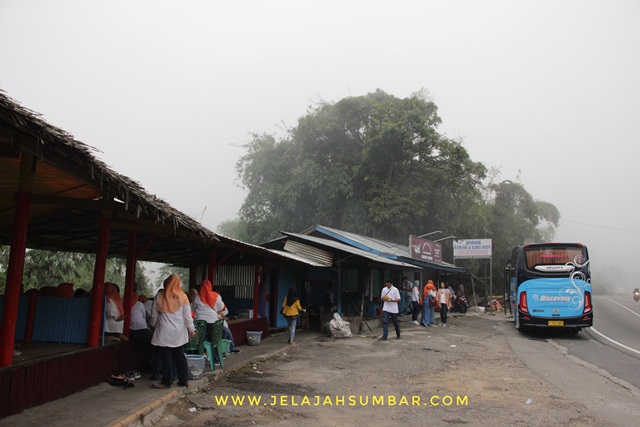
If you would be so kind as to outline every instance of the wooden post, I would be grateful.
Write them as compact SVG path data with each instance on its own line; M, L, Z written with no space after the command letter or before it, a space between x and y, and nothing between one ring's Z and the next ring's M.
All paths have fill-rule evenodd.
M215 250L211 250L209 257L208 269L207 274L207 278L212 284L212 289L214 285L214 280L216 264L216 252Z
M137 236L135 231L128 231L128 244L126 266L125 281L124 300L123 304L124 312L124 317L123 334L128 337L130 336L131 312L132 305L134 302L132 300L134 288L136 264L136 238Z
M99 235L93 281L91 310L88 338L88 347L92 348L98 346L100 342L100 331L102 323L103 313L104 289L104 282L109 241L110 225L110 214L103 213L99 222Z
M477 298L476 293L474 281L473 276L471 276L471 280L472 290L474 302L474 306L478 306Z
M26 248L26 241L30 208L29 197L35 172L35 160L32 154L23 153L20 166L20 179L13 226L11 236L11 242L9 260L6 278L5 294L0 333L0 368L12 365L19 299L23 273Z
M259 271L260 267L257 263L255 266L254 276L253 309L253 318L256 319L258 318L258 310L259 304L258 306L259 292L259 279L260 275Z

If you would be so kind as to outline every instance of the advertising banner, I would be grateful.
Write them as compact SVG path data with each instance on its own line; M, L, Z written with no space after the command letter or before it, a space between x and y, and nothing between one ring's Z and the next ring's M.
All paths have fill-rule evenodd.
M454 259L475 258L492 258L492 239L474 239L472 240L466 240L454 241L453 246L454 255L453 255Z
M409 239L410 257L414 259L431 262L440 263L442 262L442 246L438 243L434 242L411 235Z

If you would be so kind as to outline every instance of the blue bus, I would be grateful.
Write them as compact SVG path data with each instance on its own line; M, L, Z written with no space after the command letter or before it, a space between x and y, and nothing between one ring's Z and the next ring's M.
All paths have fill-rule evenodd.
M588 250L586 246L578 243L537 243L518 246L514 249L506 271L506 279L505 284L509 286L510 305L514 318L516 327L521 331L534 328L561 328L577 334L583 327L592 327L593 319L592 292Z

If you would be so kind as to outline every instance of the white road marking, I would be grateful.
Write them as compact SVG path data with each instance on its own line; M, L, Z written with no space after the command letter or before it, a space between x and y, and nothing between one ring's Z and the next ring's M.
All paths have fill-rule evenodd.
M637 350L627 346L612 339L601 333L594 328L592 327L589 329L603 338L625 349L640 355L640 351Z
M639 317L640 317L640 314L637 313L625 306L609 298L607 298L607 299L615 304L616 304L635 315Z

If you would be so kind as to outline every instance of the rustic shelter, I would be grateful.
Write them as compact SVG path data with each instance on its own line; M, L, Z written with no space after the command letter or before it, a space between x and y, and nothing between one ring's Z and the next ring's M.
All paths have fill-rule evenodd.
M47 401L67 395L101 382L110 374L132 369L134 362L128 342L105 346L101 341L105 266L107 257L119 257L127 260L123 307L130 311L136 261L152 261L190 268L189 286L196 286L205 278L214 282L223 281L227 287L243 281L244 301L252 306L251 330L262 330L268 335L267 319L259 316L260 289L277 263L301 262L263 248L216 234L155 196L148 193L136 182L116 172L96 157L96 149L74 139L72 135L45 122L40 115L23 107L0 90L0 245L11 246L5 291L0 297L1 322L0 341L0 418ZM23 295L21 291L26 249L42 249L96 254L96 260L91 297L76 301L55 296L37 297ZM19 341L29 342L38 340L60 343L80 343L80 349L63 350L64 356L45 355L14 363L14 342ZM241 329L237 329L236 339L239 346L246 341ZM126 315L125 335L129 329ZM262 312L266 317L267 309L263 307Z

